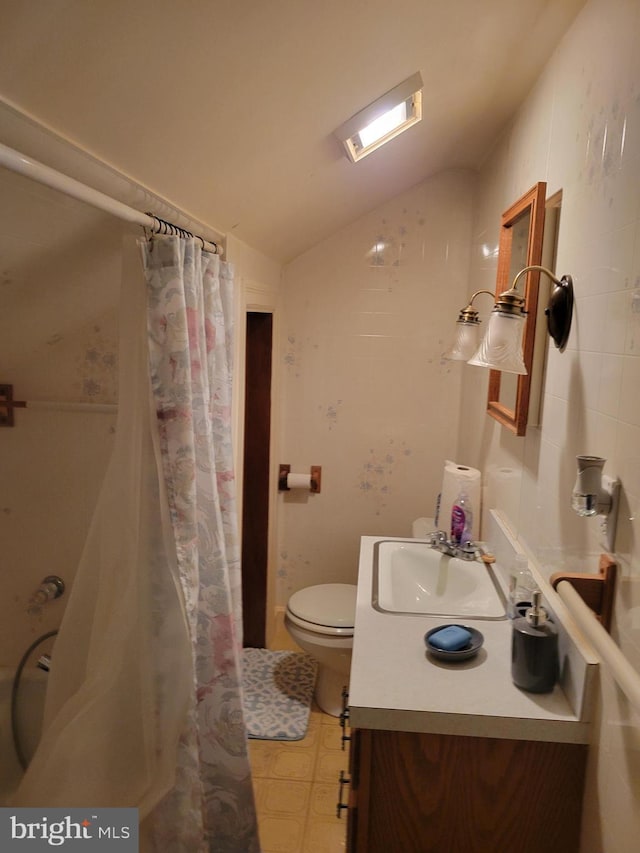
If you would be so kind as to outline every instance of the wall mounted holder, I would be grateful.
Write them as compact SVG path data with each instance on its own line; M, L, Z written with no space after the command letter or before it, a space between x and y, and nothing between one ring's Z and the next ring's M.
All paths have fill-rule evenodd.
M573 586L585 603L594 613L605 629L610 632L613 611L617 565L607 554L601 554L598 574L587 572L570 573L560 572L554 573L549 580L555 590L561 581L567 581Z
M310 466L310 474L308 475L291 473L291 466L288 464L280 464L279 468L278 483L278 491L289 491L293 489L300 489L304 488L316 494L321 492L321 466Z
M27 409L82 413L103 414L117 414L117 404L111 403L105 403L74 401L64 401L42 400L36 401L16 400L13 396L13 384L1 383L0 388L0 427L15 427L14 409Z
M601 516L601 543L609 552L613 553L615 549L615 540L617 527L621 484L619 479L603 475L602 482L603 489L611 498L610 508L608 514Z
M0 384L0 427L14 427L14 408L26 408L26 401L18 401L13 399L13 384Z

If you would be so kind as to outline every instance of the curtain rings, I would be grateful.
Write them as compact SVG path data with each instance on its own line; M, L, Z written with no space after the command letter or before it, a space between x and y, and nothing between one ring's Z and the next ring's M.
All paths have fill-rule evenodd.
M146 215L153 220L154 225L149 227L151 237L147 236L147 226L144 226L145 235L152 240L154 234L159 234L165 236L178 236L184 239L191 238L198 239L201 243L202 251L206 251L204 238L199 235L194 235L193 232L169 222L151 212L147 211ZM218 251L217 244L213 244L216 246L216 254Z
M155 215L148 210L145 215L154 221L151 226L144 226L145 236L148 232L152 235L157 232L157 225L158 221Z
M158 233L159 225L159 221L157 217L151 212L147 211L146 215L153 220L153 224L148 227L143 225L143 231L144 231L146 240L150 243L150 251L153 251L153 240L154 234Z

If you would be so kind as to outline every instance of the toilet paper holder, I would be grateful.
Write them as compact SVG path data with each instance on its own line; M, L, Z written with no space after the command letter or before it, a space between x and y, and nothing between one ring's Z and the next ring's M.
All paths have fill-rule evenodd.
M280 464L278 478L278 491L290 491L292 487L289 483L289 476L305 479L305 487L306 483L307 475L301 475L291 474L291 466L288 464ZM321 493L321 466L311 465L308 477L308 486L310 493ZM302 486L294 486L294 488L302 488Z

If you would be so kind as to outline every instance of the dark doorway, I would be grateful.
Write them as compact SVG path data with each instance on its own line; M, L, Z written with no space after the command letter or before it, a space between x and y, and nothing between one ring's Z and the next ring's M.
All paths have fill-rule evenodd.
M242 586L244 647L264 648L266 640L266 617L269 505L271 383L272 367L272 313L248 312L246 320L246 361L242 530Z

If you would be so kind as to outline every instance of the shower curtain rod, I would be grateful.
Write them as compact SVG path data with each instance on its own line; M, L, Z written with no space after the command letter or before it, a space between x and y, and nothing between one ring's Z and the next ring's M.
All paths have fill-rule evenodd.
M213 253L223 254L223 247L215 243L209 242L187 230L174 225L151 213L142 213L109 196L22 154L0 142L0 165L31 179L55 189L113 215L125 221L140 225L156 234L170 234L182 236L194 236L202 242L203 250Z

